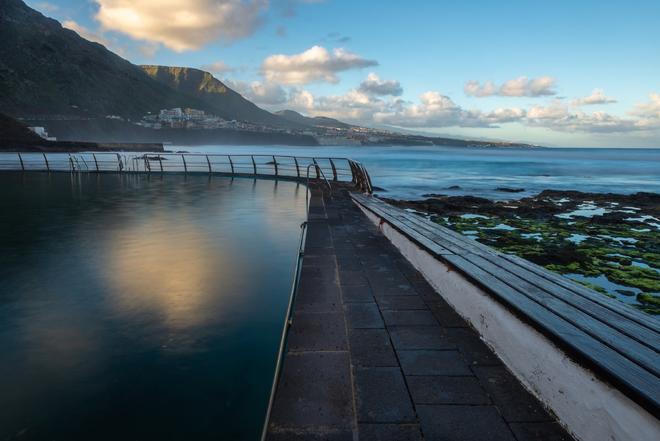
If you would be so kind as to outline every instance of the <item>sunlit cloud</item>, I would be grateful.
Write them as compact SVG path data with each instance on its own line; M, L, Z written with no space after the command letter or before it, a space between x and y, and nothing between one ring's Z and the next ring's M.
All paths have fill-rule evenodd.
M377 61L367 59L341 48L335 49L331 52L320 46L314 46L302 53L291 55L278 54L267 57L262 64L261 71L267 81L276 83L298 85L318 82L339 83L338 73L349 70L363 68L378 65Z
M573 106L580 106L591 105L606 104L615 103L618 101L614 99L605 95L604 91L601 89L594 89L590 95L583 97L575 99L571 102Z
M200 66L202 70L212 73L212 74L222 76L228 73L235 71L235 68L234 68L223 61L219 60L218 61L208 64Z
M256 81L252 82L248 82L237 80L225 80L226 84L249 100L259 105L270 106L283 104L288 101L288 95L286 90L278 84Z
M96 18L105 29L120 32L136 39L159 43L177 52L198 49L213 41L231 42L251 35L261 23L261 14L268 6L268 0L188 0L184 2L177 0L94 0L98 3L99 8Z
M556 81L553 77L545 76L531 79L525 76L523 76L509 80L498 86L490 80L482 84L479 81L473 80L468 81L464 87L464 91L468 96L481 97L497 96L518 97L535 97L555 95L556 91L554 89Z

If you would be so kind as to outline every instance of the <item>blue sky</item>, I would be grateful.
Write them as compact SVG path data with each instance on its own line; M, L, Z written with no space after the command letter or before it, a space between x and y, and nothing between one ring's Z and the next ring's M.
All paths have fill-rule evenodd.
M87 38L96 40L133 62L206 68L253 101L270 110L291 108L309 115L325 115L371 126L393 127L418 132L531 142L545 145L582 146L660 147L660 1L564 1L542 2L443 1L251 0L29 0L29 5L60 21Z

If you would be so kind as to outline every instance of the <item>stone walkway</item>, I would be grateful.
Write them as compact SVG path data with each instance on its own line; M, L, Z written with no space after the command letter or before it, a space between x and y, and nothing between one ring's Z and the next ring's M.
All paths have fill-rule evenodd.
M323 200L316 191L310 206L310 219L300 284L282 372L268 430L268 440L306 440L415 441L420 440L531 441L572 439L520 384L476 334L428 284L351 201L345 192Z

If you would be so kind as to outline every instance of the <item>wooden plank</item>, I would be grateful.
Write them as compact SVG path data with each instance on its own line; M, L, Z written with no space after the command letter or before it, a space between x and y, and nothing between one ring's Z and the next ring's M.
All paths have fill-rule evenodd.
M620 314L624 315L630 319L657 332L660 332L660 320L616 302L612 302L597 293L562 276L556 274L523 259L496 251L486 245L470 239L454 231L442 226L409 213L405 213L409 218L416 218L417 223L422 223L436 229L443 237L452 237L465 243L467 248L474 247L486 253L497 255L520 265L522 261L527 269L533 270L538 274L548 278L581 296L589 299ZM395 206L391 208L398 210Z
M500 294L500 299L505 302L508 306L532 322L543 332L552 336L561 346L569 348L571 352L587 360L607 376L609 380L620 385L637 400L641 400L646 407L650 407L655 416L660 413L660 382L657 377L611 348L590 336L569 322L556 315L541 305L518 293L506 284L472 263L468 262L462 255L443 256L463 271L468 271L478 285L487 290L497 290Z
M609 300L600 295L577 284L523 259L501 253L446 228L395 207L390 206L389 212L396 210L402 214L398 218L405 217L415 224L435 235L433 238L446 247L449 242L477 254L488 256L490 260L500 264L502 259L513 264L504 267L520 274L522 270L533 272L524 276L532 279L537 286L546 287L550 282L552 291L559 290L564 294L571 293L566 298L579 304L589 315L593 309L603 314L623 331L630 336L653 346L655 350L660 350L660 322L654 318L628 307ZM379 206L386 205L381 200ZM457 255L462 252L454 250ZM618 315L624 316L625 320Z
M535 286L518 276L502 269L482 257L472 254L463 256L465 260L478 267L492 276L505 283L512 289L531 300L536 302L572 324L656 375L660 377L660 355L655 351L642 343L627 336L611 328L606 321L599 320L568 304L551 294ZM500 293L491 289L496 295L500 295Z
M487 256L471 253L456 253L462 255L468 260L478 265L500 279L505 281L524 295L529 296L589 333L633 360L642 364L655 373L660 375L660 360L657 349L660 336L647 328L642 327L631 321L623 319L610 310L601 307L586 300L559 286L546 283L540 283L537 275L515 265L501 266L501 256L493 255ZM429 239L434 240L433 235L428 232L423 232Z
M538 266L536 271L530 271L529 267L536 266L530 262L524 267L504 257L510 257L502 253L492 252L490 253L471 253L471 255L481 256L500 267L501 271L507 271L559 298L593 317L602 321L611 327L660 353L660 334L651 327L625 316L620 315L617 310L605 307L601 302L594 302L591 298L578 295L571 289L562 284L558 284L553 280L544 277L540 274L548 271ZM436 240L435 231L427 231L422 228L424 234L432 240Z

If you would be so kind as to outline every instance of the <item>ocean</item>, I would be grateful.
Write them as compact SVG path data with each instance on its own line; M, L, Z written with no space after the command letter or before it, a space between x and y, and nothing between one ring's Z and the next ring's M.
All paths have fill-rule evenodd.
M568 190L603 193L609 192L627 194L638 192L649 192L660 193L660 149L639 149L625 148L615 149L593 148L474 148L430 146L426 147L308 147L277 146L222 146L179 147L167 146L169 150L196 152L221 153L259 153L285 155L305 155L321 157L349 157L363 163L369 171L374 185L383 189L377 193L394 199L421 199L424 194L469 195L499 200L525 197L536 194L545 189ZM504 192L497 189L502 187L524 189L516 193Z

